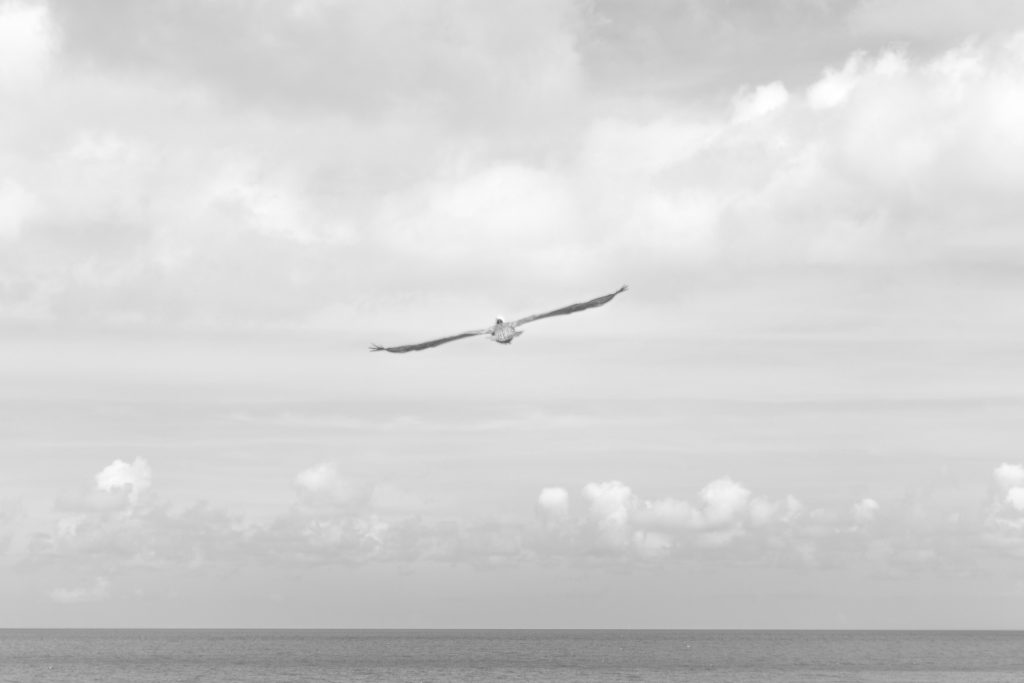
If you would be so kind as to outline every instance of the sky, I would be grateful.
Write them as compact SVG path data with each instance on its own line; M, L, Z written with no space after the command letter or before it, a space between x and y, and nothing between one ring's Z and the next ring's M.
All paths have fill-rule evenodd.
M0 627L1024 628L1024 192L1024 5L1014 0L557 0L356 2L349 0L0 0ZM602 308L530 324L510 347L476 337L415 354L368 354L368 345L415 343L601 296L627 283L630 289Z

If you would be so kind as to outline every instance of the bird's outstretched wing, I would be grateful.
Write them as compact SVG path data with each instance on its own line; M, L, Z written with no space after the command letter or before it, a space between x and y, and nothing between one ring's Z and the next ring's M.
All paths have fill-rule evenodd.
M540 319L550 317L569 314L604 305L613 299L616 295L627 290L627 286L623 285L617 291L591 300L586 302L573 304L568 306L544 313L528 316L515 321L512 325L517 326Z
M446 343L473 336L490 333L490 328L465 332L455 335L416 344L390 347L385 347L375 344L370 347L370 351L385 351L393 353L405 353L411 351L417 351L437 346Z

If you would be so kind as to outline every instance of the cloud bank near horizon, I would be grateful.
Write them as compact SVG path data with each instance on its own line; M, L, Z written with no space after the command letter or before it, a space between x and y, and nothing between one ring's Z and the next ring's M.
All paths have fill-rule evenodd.
M1024 546L1024 511L1018 500L1024 466L1006 463L994 469L991 498L951 512L939 505L930 510L918 501L893 499L883 505L871 498L825 508L809 508L791 495L775 501L757 494L730 477L717 478L703 487L692 501L681 498L644 499L620 481L589 482L574 496L561 486L541 489L532 520L526 505L522 514L501 519L440 518L395 508L374 491L383 487L346 478L335 462L324 462L300 471L295 478L295 499L288 511L260 523L205 503L181 506L160 498L158 482L145 459L137 458L131 463L116 460L98 472L93 489L56 499L48 529L25 534L14 517L4 524L14 541L2 557L5 564L45 570L63 569L83 578L80 587L55 586L48 596L58 604L106 600L117 590L118 579L138 570L217 574L250 564L285 571L301 568L372 565L503 567L543 566L555 562L579 567L612 565L640 567L666 563L708 562L726 567L757 565L826 572L840 569L896 577L963 571L983 574L1020 555ZM147 485L125 491L109 485L114 474L119 481L145 481ZM979 543L989 552L972 556Z

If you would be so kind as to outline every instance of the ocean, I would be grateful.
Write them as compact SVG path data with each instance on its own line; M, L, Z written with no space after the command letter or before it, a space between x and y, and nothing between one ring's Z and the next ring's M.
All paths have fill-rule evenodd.
M1019 683L1024 680L1024 632L966 631L818 631L484 630L7 630L0 630L0 679L3 683L66 682L140 683L193 681L213 683L367 681L407 682L531 681L684 681L746 683L821 681L956 683Z

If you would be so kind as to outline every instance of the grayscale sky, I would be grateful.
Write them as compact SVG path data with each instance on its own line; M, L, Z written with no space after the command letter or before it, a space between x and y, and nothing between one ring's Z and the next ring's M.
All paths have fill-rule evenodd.
M1024 5L1016 0L554 0L357 2L349 0L0 0L0 626L465 627L1024 627ZM418 342L602 295L627 282L631 289L601 309L534 323L508 348L476 337L412 355L368 354L368 345Z

